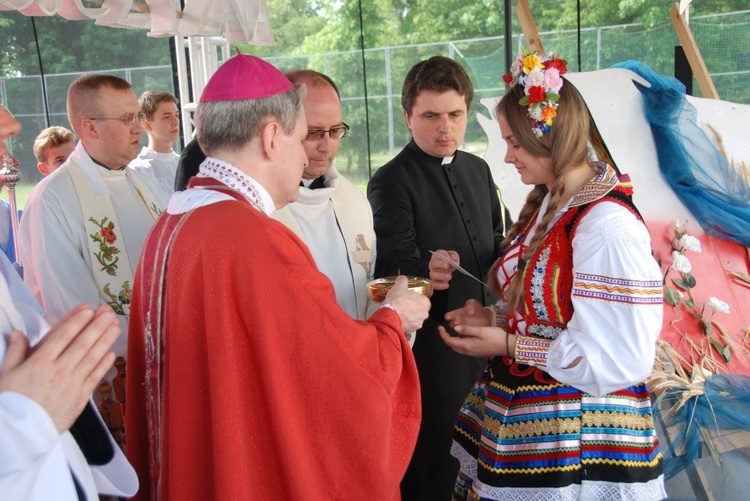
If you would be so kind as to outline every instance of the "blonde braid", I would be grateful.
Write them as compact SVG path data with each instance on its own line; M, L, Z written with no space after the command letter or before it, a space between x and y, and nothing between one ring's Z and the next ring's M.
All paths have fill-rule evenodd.
M524 263L528 263L531 258L537 251L542 244L548 228L556 212L558 204L564 191L564 186L563 177L559 176L555 180L553 184L549 202L540 222L536 228L528 247L521 257ZM525 293L523 285L523 278L524 270L519 264L519 268L512 278L510 285L506 292L506 297L504 298L508 303L511 311L519 311L522 307Z
M512 226L508 231L500 246L501 255L506 251L517 237L527 226L529 222L536 214L544 198L548 191L546 185L536 185L533 190L529 193L516 222ZM500 256L490 268L487 281L493 294L499 297L500 293L497 287L495 277L498 267L503 259Z
M508 89L495 108L495 116L505 118L512 131L516 141L530 154L540 159L545 158L550 159L550 168L554 178L550 191L550 201L531 239L529 246L520 258L526 263L536 253L541 246L565 190L564 179L567 171L577 168L586 162L588 157L588 142L592 121L582 97L571 83L566 80L560 91L559 105L553 126L550 131L539 137L534 134L526 107L518 104L520 99L524 97L524 86L514 85ZM547 186L537 185L529 195L519 217L519 221L513 226L501 245L501 251L505 251L537 212L547 192ZM522 267L513 275L503 298L510 305L510 311L522 311L524 302L523 271ZM494 284L494 274L499 263L494 264L491 272L490 283Z

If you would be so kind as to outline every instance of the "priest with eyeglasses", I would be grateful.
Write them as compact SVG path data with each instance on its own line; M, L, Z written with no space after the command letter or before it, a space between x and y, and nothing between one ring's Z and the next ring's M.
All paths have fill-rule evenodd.
M131 290L133 274L146 236L168 201L170 194L153 179L142 175L127 166L138 154L144 116L132 87L126 80L112 75L86 73L71 84L67 97L68 120L79 141L70 157L61 167L38 183L28 200L20 228L20 248L18 254L24 270L24 280L44 309L46 321L54 323L76 305L86 303L93 307L109 305L117 315L122 333L114 347L115 354L125 356Z
M303 144L309 162L303 172L296 201L277 211L273 217L283 223L307 244L319 270L333 282L338 304L353 318L365 321L368 313L378 306L368 299L366 285L373 277L375 257L375 237L371 207L364 193L338 171L335 164L341 141L349 133L349 126L343 121L342 110L338 88L328 76L312 70L303 69L287 72L286 76L295 84L307 86L307 94L303 103L307 119L307 135Z

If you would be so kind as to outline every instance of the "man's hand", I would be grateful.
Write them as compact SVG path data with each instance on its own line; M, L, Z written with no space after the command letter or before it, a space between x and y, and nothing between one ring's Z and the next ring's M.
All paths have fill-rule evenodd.
M489 309L484 307L477 301L473 299L466 300L464 307L446 313L445 318L449 323L452 328L458 325L480 326L491 326L493 314Z
M82 411L96 386L114 362L115 354L109 350L120 333L118 320L109 306L101 306L95 310L86 305L80 305L72 310L56 323L38 345L29 351L26 337L18 331L12 331L0 377L0 391L12 391L20 393L36 401L47 411L60 433L67 431Z
M452 265L438 258L435 254L439 254L448 257L460 265L460 260L459 256L455 251L437 250L431 257L429 264L430 279L435 290L444 290L449 288L449 281L451 280L454 269Z
M397 277L394 285L387 294L384 302L390 305L399 315L401 319L404 333L410 333L420 329L424 321L428 316L431 303L428 298L408 289L408 281L407 277L402 275Z

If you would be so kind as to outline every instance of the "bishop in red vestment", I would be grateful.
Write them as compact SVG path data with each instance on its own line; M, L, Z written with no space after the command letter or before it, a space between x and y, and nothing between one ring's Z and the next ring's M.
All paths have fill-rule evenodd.
M416 330L427 316L429 300L406 290L406 280L400 280L381 307L365 323L351 319L337 304L331 282L318 271L306 245L284 226L267 215L294 199L306 158L301 144L307 132L302 104L304 88L294 87L278 70L259 59L240 54L225 62L209 82L196 112L199 143L208 156L188 190L177 193L149 235L136 272L131 308L127 377L127 454L142 481L138 499L399 499L399 485L416 442L421 414L417 370L403 330Z

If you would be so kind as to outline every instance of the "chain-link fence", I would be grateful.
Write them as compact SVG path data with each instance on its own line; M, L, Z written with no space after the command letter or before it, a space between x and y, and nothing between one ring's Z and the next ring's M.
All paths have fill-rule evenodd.
M355 181L363 185L370 176L370 164L373 171L397 153L408 141L410 136L403 119L400 97L403 78L410 67L420 60L439 54L457 59L466 67L475 85L476 93L470 116L477 112L488 113L479 103L480 98L498 96L502 88L502 74L506 71L504 57L504 36L487 38L365 49L364 54L364 72L361 51L271 57L267 59L281 69L312 68L328 74L340 87L345 120L352 125L352 134L342 141L338 164L339 168ZM674 47L679 43L671 24L649 29L634 24L583 29L580 34L580 57L576 30L539 33L546 49L562 54L566 58L572 71L577 71L579 58L581 71L598 70L628 59L639 59L659 72L670 76L674 70ZM692 17L690 25L721 99L750 105L750 21L750 10L719 15ZM44 96L39 75L3 79L2 99L23 123L24 133L13 141L14 153L26 166L36 166L30 147L36 135L45 125ZM167 65L142 68L115 69L106 72L124 77L132 83L138 95L144 90L157 89L173 92L172 68ZM68 85L80 74L45 75L46 93L51 124L68 126L65 110L65 97ZM486 146L485 133L474 119L470 121L466 136L466 149L482 155ZM514 53L523 41L523 36L513 35ZM26 167L27 180L36 178L36 169ZM692 89L699 95L697 83Z

